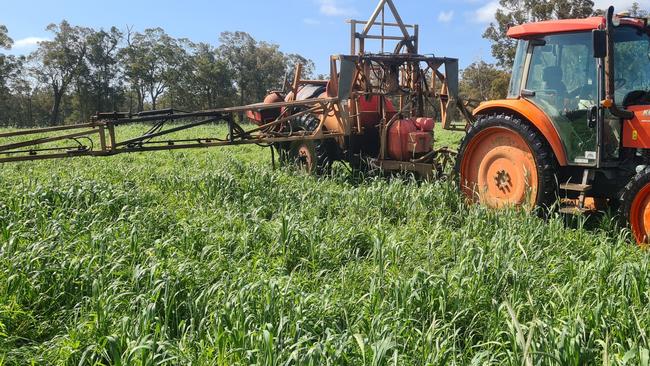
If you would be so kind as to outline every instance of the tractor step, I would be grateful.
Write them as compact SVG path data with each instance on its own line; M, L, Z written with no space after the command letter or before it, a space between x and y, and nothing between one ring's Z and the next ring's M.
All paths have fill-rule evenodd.
M562 190L578 192L587 192L592 189L592 185L587 184L569 183L563 183L565 184L560 184L560 189Z

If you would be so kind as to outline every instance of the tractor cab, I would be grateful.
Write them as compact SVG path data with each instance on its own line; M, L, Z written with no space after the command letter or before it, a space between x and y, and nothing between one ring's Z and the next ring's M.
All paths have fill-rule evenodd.
M598 33L605 29L606 21L602 16L576 20L556 20L511 27L507 35L518 40L518 44L508 98L523 98L530 102L546 115L559 137L568 165L592 167L605 166L619 160L622 147L630 145L622 142L631 139L633 131L623 124L618 116L614 116L601 102L606 99L605 83L605 58L595 52L604 46L594 43L606 39ZM650 39L645 24L633 19L623 19L613 33L614 80L612 100L621 102L624 108L646 103L646 91L650 86Z

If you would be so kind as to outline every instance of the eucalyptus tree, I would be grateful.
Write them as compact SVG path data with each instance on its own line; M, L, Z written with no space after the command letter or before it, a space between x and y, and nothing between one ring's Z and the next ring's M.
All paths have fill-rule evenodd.
M46 29L53 33L54 39L40 42L39 47L32 55L33 59L37 60L37 66L32 68L33 75L40 81L48 85L52 94L52 105L50 111L50 124L56 124L62 122L60 117L61 103L72 82L82 73L87 71L85 62L88 49L87 39L93 30L84 27L72 26L65 20L58 24L50 24Z
M287 78L290 82L293 79L297 65L300 64L302 65L302 69L301 78L305 79L309 79L314 77L315 64L312 60L306 58L301 55L297 54L287 54L285 58L286 70Z
M88 39L88 51L87 55L88 75L88 79L92 91L90 96L93 100L96 111L113 110L117 108L117 102L119 98L121 81L119 71L118 54L120 43L123 38L123 33L115 27L112 27L108 30L102 30L93 32Z
M123 65L126 77L131 87L136 91L138 99L138 111L144 110L144 103L147 98L154 110L158 107L158 100L168 89L171 84L177 80L178 74L176 68L182 64L182 60L187 56L186 51L182 46L180 41L170 36L161 28L147 29L142 33L129 34L127 40L127 46L120 51L120 59Z
M248 94L254 82L253 73L255 72L257 43L253 37L247 33L239 32L222 32L219 39L220 43L218 50L219 54L226 62L232 71L239 98L239 104L243 105L248 101L253 101Z
M460 85L460 89L463 97L467 99L484 101L488 100L501 99L506 97L510 74L492 64L487 63L484 61L478 61L471 64L462 71Z
M189 78L188 83L193 91L196 102L200 104L200 108L215 108L230 105L234 102L235 92L234 83L232 73L226 61L220 57L216 49L212 46L206 43L191 44L193 52L191 58L192 71L187 75Z
M8 36L8 30L6 26L4 25L0 25L0 48L6 49L10 49L11 48L13 44L13 40Z

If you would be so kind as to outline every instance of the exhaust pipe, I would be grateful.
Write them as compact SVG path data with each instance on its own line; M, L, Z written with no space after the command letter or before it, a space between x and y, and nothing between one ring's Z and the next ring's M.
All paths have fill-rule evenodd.
M632 119L635 115L624 108L619 108L615 101L615 73L614 40L613 36L614 30L613 18L614 14L614 7L610 6L608 9L606 18L607 48L607 56L605 65L606 83L606 97L602 104L604 107L609 108L610 112L615 116L624 119Z

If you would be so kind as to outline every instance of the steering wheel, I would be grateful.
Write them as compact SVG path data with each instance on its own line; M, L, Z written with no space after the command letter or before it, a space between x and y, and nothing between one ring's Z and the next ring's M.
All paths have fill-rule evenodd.
M567 116L559 110L551 103L541 98L536 101L543 111L544 109L551 118L561 122L556 125L559 127L560 131L557 131L561 134L563 133L570 136L570 140L582 145L585 143L582 135L576 131L575 126ZM579 111L579 113L584 113L584 111Z
M593 92L594 87L591 85L584 85L568 93L568 97L570 98L574 98L578 97L582 99L588 99L593 98Z

